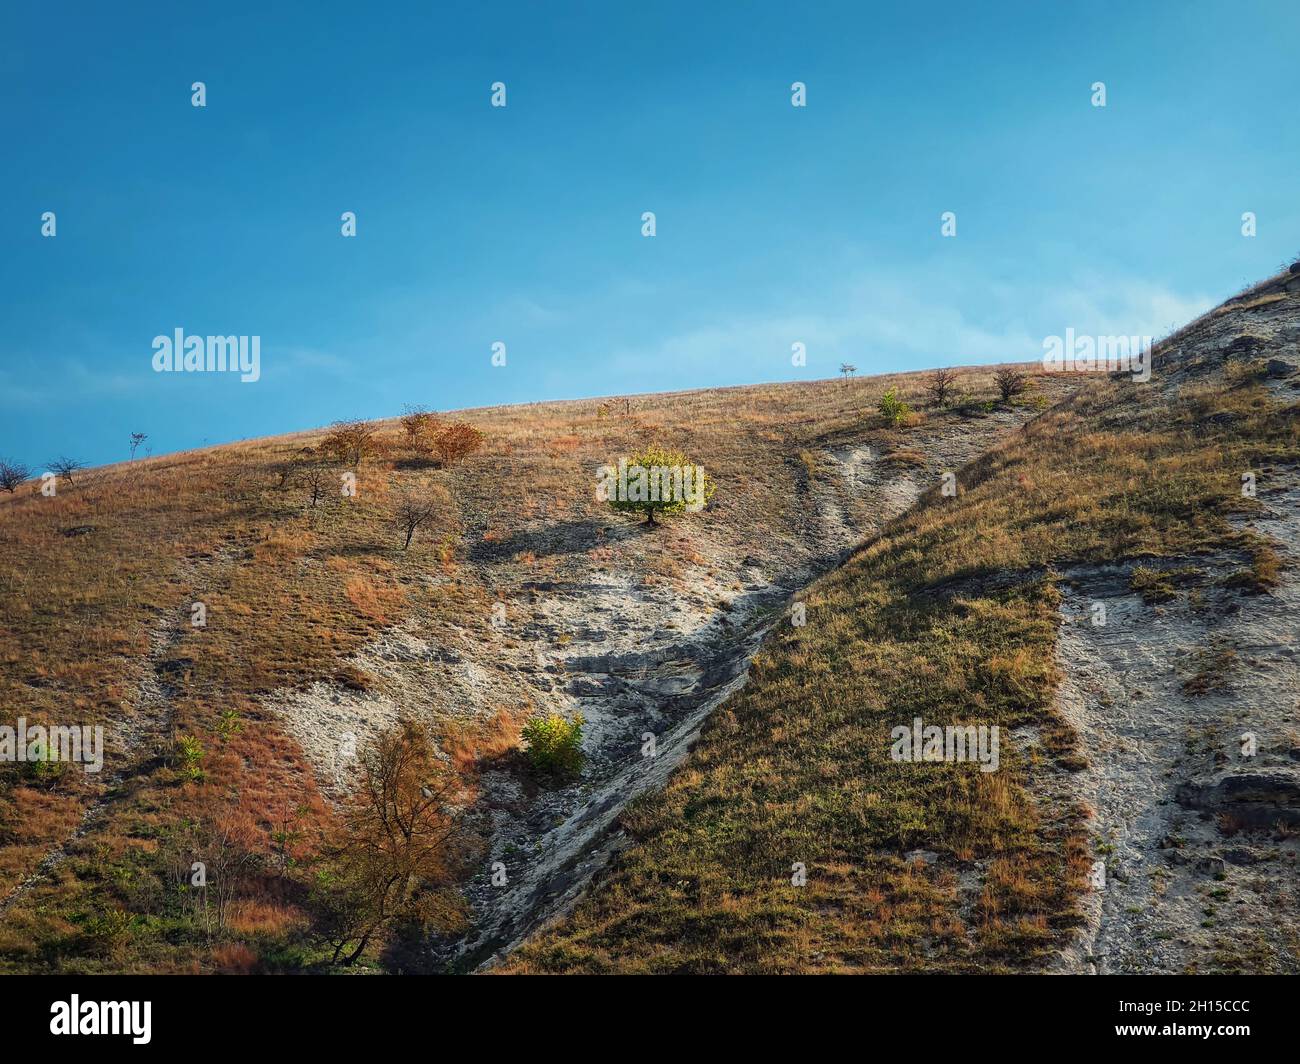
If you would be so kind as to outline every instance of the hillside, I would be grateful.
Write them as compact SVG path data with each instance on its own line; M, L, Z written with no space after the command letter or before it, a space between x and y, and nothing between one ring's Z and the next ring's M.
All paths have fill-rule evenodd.
M1158 346L1150 386L1119 379L1078 392L961 470L955 499L931 491L809 590L806 627L782 626L754 660L751 682L708 721L698 746L663 792L636 804L621 820L635 842L577 909L514 954L503 970L563 972L1071 971L1296 972L1300 967L1296 824L1300 824L1299 589L1293 567L1299 548L1300 276L1282 274L1219 308ZM890 760L890 728L920 716L927 722L999 724L1012 739L996 774L972 764L915 766ZM806 869L806 885L792 885L795 862Z
M104 726L108 754L100 774L0 765L0 971L299 971L331 968L348 906L338 842L365 781L355 765L411 721L433 740L439 832L403 916L355 947L358 965L388 971L497 971L1296 970L1297 672L1295 641L1297 278L1273 278L1162 343L1151 383L1032 370L1027 393L1002 402L992 368L961 370L951 405L930 404L924 374L481 409L454 415L484 434L481 450L447 463L410 450L396 421L376 425L380 447L313 480L302 471L326 433L272 438L78 472L50 498L30 484L0 498L0 701L7 719ZM651 444L670 446L704 465L718 490L706 510L647 526L596 501L594 469ZM1002 768L891 762L889 730L911 720L1000 726ZM581 774L569 780L540 775L520 752L520 728L537 713L584 718ZM406 550L395 512L414 494L437 502ZM891 421L877 403L894 388L914 412ZM1097 860L1108 867L1105 890L1086 889ZM1243 760L1237 735L1256 734L1259 752Z
M997 405L990 370L962 372L956 405L890 429L874 405L890 386L922 405L920 375L492 409L464 415L486 435L483 450L448 469L406 450L396 421L378 426L387 448L356 466L356 496L343 496L336 485L351 464L328 467L326 483L290 473L291 463L322 442L323 433L256 441L75 473L51 499L30 484L0 499L4 554L3 695L7 714L34 722L104 725L107 754L103 772L46 778L19 767L5 773L0 883L2 963L12 970L235 970L313 966L324 956L312 892L320 852L357 777L340 753L352 736L361 750L403 715L426 721L466 788L457 818L468 827L452 861L477 911L485 900L475 892L492 855L548 837L542 826L567 817L563 847L579 850L598 835L625 795L645 786L628 755L648 725L665 733L664 772L682 744L673 724L698 717L736 682L777 606L933 481L1073 386L1064 378L1043 379L1033 401ZM594 468L651 441L673 443L704 464L721 488L707 511L650 529L595 502ZM586 714L588 765L578 785L539 787L514 757L521 721L541 707ZM392 517L404 493L434 491L439 509L406 551ZM195 860L220 871L221 889L179 890ZM520 870L524 881L549 886L554 869L543 863ZM501 932L513 908L468 918ZM194 603L203 603L206 625L192 625Z

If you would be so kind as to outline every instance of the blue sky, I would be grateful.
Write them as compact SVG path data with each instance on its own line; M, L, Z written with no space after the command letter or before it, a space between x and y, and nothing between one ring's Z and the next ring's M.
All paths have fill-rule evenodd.
M832 376L846 359L864 373L1039 357L1046 334L1159 334L1300 254L1300 147L1293 92L1300 6L1293 3L776 3L291 5L33 4L8 2L0 25L0 452L38 466L61 452L95 463L125 459L130 431L147 431L153 453L316 426L338 418L394 416L406 402L440 408ZM188 333L260 335L262 379L152 371L152 339L181 327ZM807 108L790 106L791 82L807 83ZM940 237L942 212L957 213L957 237ZM356 211L358 236L340 236L342 212ZM508 106L490 107L492 82L506 83ZM1258 236L1241 236L1242 212L1257 213ZM207 107L191 107L192 82L207 84ZM41 237L42 212L56 212L57 236ZM657 236L641 236L642 211L656 212ZM808 366L791 366L793 342L807 344ZM1093 82L1106 82L1107 107L1091 106ZM493 342L507 344L506 366L490 364Z

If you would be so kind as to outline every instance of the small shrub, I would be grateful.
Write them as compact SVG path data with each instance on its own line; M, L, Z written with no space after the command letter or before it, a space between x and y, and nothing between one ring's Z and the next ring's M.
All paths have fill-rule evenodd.
M944 407L948 406L956 387L957 379L956 374L949 369L935 369L927 381L926 389L931 398L932 404L937 407Z
M456 538L448 533L439 541L437 551L439 562L444 572L449 574L455 571L456 565Z
M1011 367L1002 367L995 373L995 380L1002 402L1009 402L1012 398L1025 392L1028 386L1028 377L1022 372Z
M375 678L370 674L354 666L345 664L339 668L334 677L335 681L341 686L349 690L357 692L366 692L372 690L375 685Z
M538 770L558 775L576 775L582 767L585 757L581 748L583 717L580 712L570 721L555 713L533 717L523 726L522 735L528 744L527 754L532 764Z
M449 466L466 457L481 447L484 441L484 434L477 429L465 423L453 422L438 431L433 441L433 449L443 464Z
M48 469L58 478L65 479L69 485L74 484L74 474L87 468L84 462L66 456L60 456L47 463Z
M895 389L890 388L881 398L879 404L880 411L892 425L898 425L908 418L911 413L910 405L898 397Z
M205 751L200 739L193 736L181 736L177 740L174 752L174 758L182 779L193 782L200 782L206 778L206 773L202 767Z
M1227 576L1222 582L1225 587L1241 589L1253 594L1266 594L1276 589L1281 584L1281 559L1273 548L1264 542L1251 546L1252 561L1248 568L1240 569Z
M437 416L423 407L408 405L400 419L400 423L405 434L407 446L418 453L425 454L430 450L439 422Z
M135 926L135 918L119 906L84 915L80 920L74 918L73 922L81 924L78 947L92 954L109 957L118 957L128 944Z
M12 494L23 483L30 478L30 469L23 463L7 459L0 459L0 488Z
M221 713L217 724L216 731L221 741L225 743L242 730L242 721L238 712L233 709L226 709Z
M356 469L367 457L377 457L383 453L383 447L376 435L377 429L374 424L361 420L335 422L319 446L319 451L334 462Z
M56 755L51 752L48 743L39 741L34 744L35 750L29 748L28 759L20 764L20 772L25 782L32 786L40 788L52 788L64 778L67 768L67 763L56 759Z

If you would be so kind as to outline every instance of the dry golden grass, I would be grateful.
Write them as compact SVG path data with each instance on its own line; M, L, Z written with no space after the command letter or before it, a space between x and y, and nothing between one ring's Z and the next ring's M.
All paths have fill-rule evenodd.
M921 716L927 724L967 723L1036 728L1059 771L1078 768L1076 737L1054 708L1057 601L1054 565L1266 548L1262 539L1231 524L1232 515L1255 504L1239 494L1240 471L1300 454L1300 421L1256 386L1226 388L1219 379L1173 394L1106 383L1027 424L1021 434L960 471L961 495L945 499L936 491L810 590L806 627L782 627L754 661L750 682L713 717L696 749L663 791L627 809L622 824L637 840L570 915L515 952L503 972L754 972L1002 971L1036 966L1072 929L1089 859L1084 809L1044 809L1033 797L1034 766L1004 741L1001 771L990 777L971 764L908 765L889 760L889 728ZM934 865L904 859L917 846L937 854ZM957 873L971 877L979 893L963 895ZM806 886L790 882L796 863L807 868Z
M704 465L723 488L707 522L682 523L637 546L647 579L674 580L677 558L775 548L799 526L800 453L839 439L879 439L886 449L907 430L887 427L875 408L881 392L891 387L915 407L924 405L923 374L678 393L604 404L597 400L469 411L464 419L485 436L482 449L448 468L407 447L398 421L378 424L376 445L356 469L357 495L341 495L340 465L312 483L308 471L285 472L326 437L325 429L87 470L48 499L28 485L0 500L0 700L6 719L104 725L111 755L100 780L72 771L50 786L8 772L0 781L0 899L7 898L50 852L66 852L64 859L7 910L0 936L0 970L183 970L235 963L239 950L207 960L213 943L247 943L285 969L313 962L302 875L332 818L302 751L264 707L273 694L320 679L362 689L372 680L345 665L347 657L416 609L435 627L485 615L494 597L493 562L470 559L471 544L496 541L537 578L557 564L533 545L509 549L521 521L610 521L593 497L594 468L652 442L682 450ZM226 916L214 929L178 899L176 863L196 831L214 837L228 831L251 856ZM445 745L464 769L515 744L518 720L509 712L475 726L448 723ZM455 503L404 552L392 516L399 491L431 482L448 489ZM957 390L969 405L992 401L994 368L960 371ZM194 601L207 606L206 628L188 624ZM609 564L609 550L598 543L587 556L593 565ZM956 409L931 415L958 423L965 415ZM1044 390L1059 392L1068 382L1044 379ZM283 914L259 923L256 911ZM84 834L72 836L87 811Z

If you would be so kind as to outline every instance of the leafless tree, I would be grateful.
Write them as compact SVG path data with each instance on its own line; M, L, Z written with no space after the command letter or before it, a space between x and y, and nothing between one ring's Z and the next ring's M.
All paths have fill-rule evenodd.
M86 464L66 456L60 456L48 463L48 469L58 477L65 478L70 485L74 483L74 474L86 468Z
M8 459L0 459L0 488L12 494L23 483L31 477L29 467L22 463Z
M848 363L841 363L840 371L846 383L851 376L856 372L856 366Z
M956 386L958 376L950 370L941 368L935 370L928 379L926 385L926 390L931 398L933 405L939 407L946 407Z
M146 433L141 432L132 432L130 435L130 458L133 462L137 450L142 443L148 438Z
M406 535L403 550L408 550L417 530L430 522L441 507L445 504L445 500L426 490L405 493L398 500L396 511L396 521L400 530Z
M305 447L295 452L291 457L274 462L268 469L278 477L276 488L281 491L293 484L306 479L306 474L312 467L323 467L325 463L320 453L315 448Z
M296 464L292 477L302 482L307 490L309 504L314 510L326 496L327 489L335 476L325 463L317 460L303 460Z
M1002 401L1006 402L1015 396L1022 394L1028 386L1028 378L1024 373L1012 367L1000 367L994 376Z
M276 488L281 490L287 487L299 473L299 464L293 459L275 462L269 468L278 478Z

